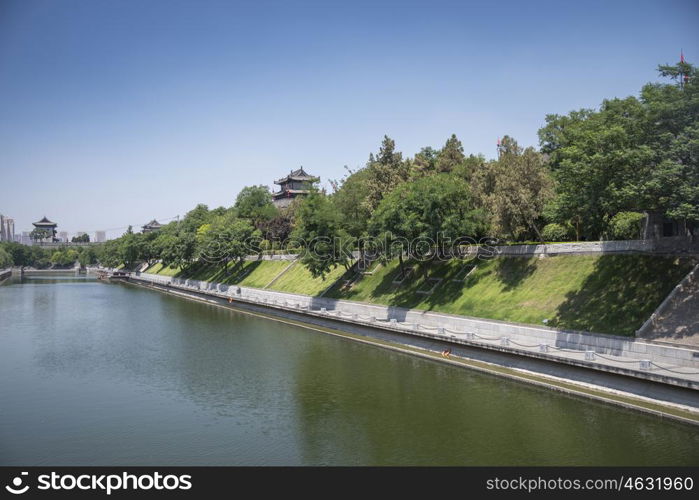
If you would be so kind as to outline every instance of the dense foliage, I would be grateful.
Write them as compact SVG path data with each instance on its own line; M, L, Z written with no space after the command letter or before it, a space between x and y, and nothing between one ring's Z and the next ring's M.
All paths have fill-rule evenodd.
M228 208L198 205L181 220L171 222L155 232L135 233L130 228L120 237L97 246L78 250L59 250L49 253L15 244L5 245L0 255L0 266L9 259L16 265L67 265L68 261L130 267L159 260L165 265L186 269L198 261L221 263L221 272L228 273L230 265L255 252L299 251L303 265L315 276L324 276L337 266L349 266L354 250L361 254L378 249L389 255L416 257L438 255L446 251L441 242L469 238L495 237L512 241L554 241L640 238L644 212L653 211L682 223L683 230L697 232L699 225L699 102L696 68L683 62L673 66L659 66L660 75L675 81L645 85L638 96L605 100L598 109L580 109L564 115L547 115L545 126L539 131L540 149L522 148L508 135L498 145L498 159L487 160L481 155L466 155L459 139L452 134L441 148L424 147L412 157L404 157L392 139L385 135L376 153L371 153L363 169L349 170L345 178L331 182L333 192L317 191L281 210L273 205L267 186L246 186ZM36 230L32 236L38 239L47 235Z

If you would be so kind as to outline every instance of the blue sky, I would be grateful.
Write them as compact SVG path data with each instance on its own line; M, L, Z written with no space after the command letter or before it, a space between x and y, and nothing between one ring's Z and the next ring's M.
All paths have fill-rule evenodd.
M677 61L681 47L690 62L699 61L699 3L694 1L510 2L381 2L299 2L36 0L0 0L0 213L16 218L16 231L31 230L31 222L46 215L68 232L109 229L112 237L122 233L125 226L183 214L197 203L230 206L243 185L266 184L300 165L325 180L343 177L343 166L361 167L387 133L407 156L426 146L440 147L451 133L457 133L467 152L494 156L496 138L509 133L524 145L537 145L536 133L547 114L597 106L604 98L637 94L644 83L656 80L656 64Z

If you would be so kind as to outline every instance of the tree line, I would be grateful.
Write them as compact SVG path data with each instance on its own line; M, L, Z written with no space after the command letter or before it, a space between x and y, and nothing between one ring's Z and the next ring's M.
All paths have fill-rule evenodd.
M273 206L267 186L245 186L231 207L210 208L200 203L180 220L174 221L153 232L135 233L130 227L124 235L96 247L96 260L108 267L160 260L166 265L185 268L196 262L214 262L226 269L252 252L299 251L303 263L316 276L322 276L336 265L350 266L351 251L377 250L402 257L442 251L441 247L421 248L413 241L457 240L467 236L478 242L486 236L511 242L622 239L640 238L644 211L654 211L681 222L688 232L699 227L699 102L695 66L685 62L658 67L660 75L671 80L664 83L647 83L637 96L604 100L598 109L579 109L564 115L546 115L544 126L538 131L540 149L521 147L514 138L506 136L499 142L497 159L487 160L482 154L466 154L460 140L453 134L440 148L424 147L412 157L404 157L392 139L385 135L377 152L371 153L364 167L348 171L342 179L331 181L332 192L318 190L282 209Z
M37 245L29 246L14 242L0 242L0 269L14 266L23 267L32 267L38 269L45 269L51 267L71 267L77 262L83 267L98 263L98 247L86 247L74 248L68 244L58 248L48 248Z

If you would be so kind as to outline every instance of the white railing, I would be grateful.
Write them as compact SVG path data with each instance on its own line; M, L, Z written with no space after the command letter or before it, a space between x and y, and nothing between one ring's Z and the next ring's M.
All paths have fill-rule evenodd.
M668 376L695 377L699 384L699 358L694 358L694 350L654 344L633 339L608 335L567 331L408 309L324 298L186 279L139 273L135 278L152 283L183 290L204 293L231 301L241 301L285 310L383 328L435 339L532 354L553 358L557 357L589 364L609 365L630 370L663 372Z

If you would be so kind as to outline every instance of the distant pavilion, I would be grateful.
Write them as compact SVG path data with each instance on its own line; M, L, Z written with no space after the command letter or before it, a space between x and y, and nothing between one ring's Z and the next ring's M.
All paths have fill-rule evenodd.
M153 219L148 223L146 225L142 226L142 233L147 233L158 230L162 227L162 224L158 223L157 220Z
M51 242L56 241L55 237L57 232L56 229L57 223L48 220L45 215L41 220L36 222L32 223L36 229L42 229L46 231L49 236L38 241L45 242Z
M287 176L274 182L276 184L280 186L280 190L272 194L274 205L280 208L286 207L296 198L300 196L305 196L309 194L313 184L320 181L319 177L310 175L303 170L303 166L295 171L291 171Z

